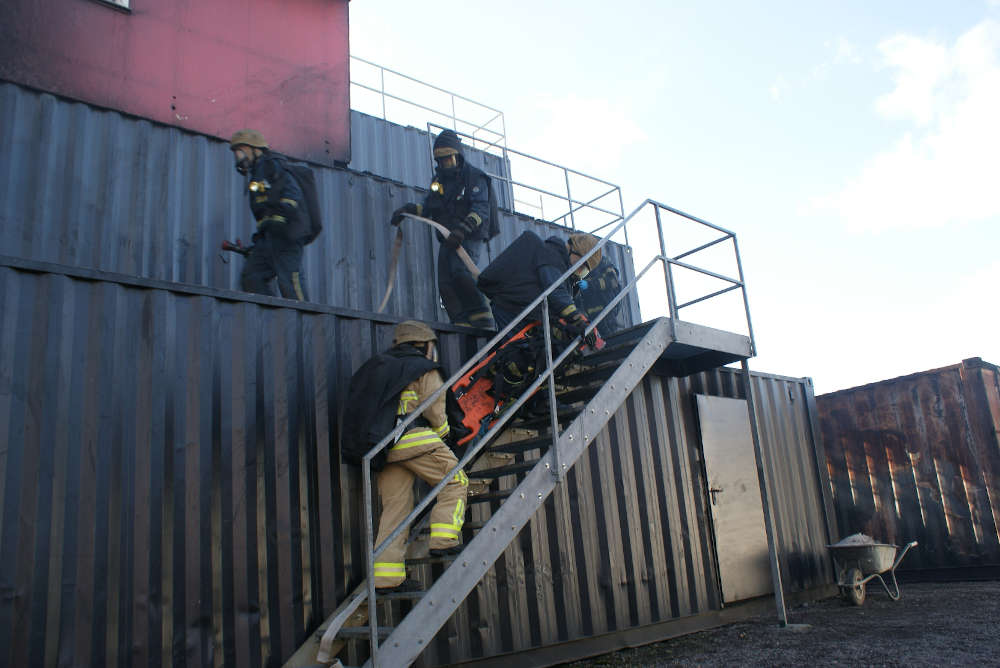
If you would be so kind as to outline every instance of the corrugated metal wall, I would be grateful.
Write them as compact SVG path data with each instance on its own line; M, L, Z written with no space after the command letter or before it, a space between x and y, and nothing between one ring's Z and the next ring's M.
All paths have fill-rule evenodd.
M845 534L861 531L881 540L899 544L918 539L919 544L900 566L905 570L1000 566L1000 369L975 358L951 366L816 397L838 520Z
M363 574L358 477L342 472L335 440L340 395L354 369L375 351L388 347L393 323L347 317L328 310L278 308L240 300L238 292L219 296L124 278L111 283L87 271L38 272L0 265L0 435L5 445L0 451L0 665L86 665L243 666L272 665L293 652L305 635ZM442 331L442 358L453 364L481 343Z
M513 543L423 656L428 666L525 650L630 629L719 609L721 605L694 397L697 393L745 399L737 370L723 368L679 379L649 375L614 416L606 428ZM825 545L829 542L830 504L823 499L828 483L822 467L810 405L814 397L809 379L792 379L753 373L755 401L768 468L785 592L807 591L833 582L831 564ZM486 521L490 513L481 505L473 505L469 521ZM512 488L516 483L510 478L499 489Z
M405 184L424 187L431 182L433 170L430 158L430 146L426 129L399 125L352 109L351 116L351 131L352 153L350 166L353 171L365 172ZM491 174L498 176L508 176L508 167L503 158L467 147L465 154L469 163ZM499 207L512 210L509 194L505 185L498 181L494 181Z
M245 184L234 168L226 142L0 82L0 227L0 254L213 288L238 289L242 257L218 251L222 239L249 239L254 227L243 193ZM377 175L314 165L326 224L323 234L304 251L303 276L312 302L370 311L379 305L386 286L393 235L388 223L392 211L404 203L422 199L429 178L426 138L419 132L355 113L359 136L354 145L357 161ZM434 321L448 321L438 301L435 275L437 244L429 228L410 224L393 297L387 307L388 313ZM567 236L570 230L502 211L501 235L490 242L487 262L524 231ZM625 277L634 276L629 250L617 246L609 251ZM630 299L628 306L637 318L637 303ZM391 181L386 177L419 180Z
M8 446L0 453L0 663L7 665L271 665L294 652L301 639L364 575L359 471L340 465L335 437L341 394L353 369L390 340L392 322L327 307L288 308L277 300L7 259L0 266L0 433ZM440 635L426 661L442 663L541 646L705 612L719 606L693 395L742 396L735 370L721 369L682 379L648 376L541 512L510 547L482 585ZM830 582L822 495L808 410L811 388L806 381L756 375L755 393L770 470L786 586L793 592ZM483 342L443 330L443 359L452 367Z

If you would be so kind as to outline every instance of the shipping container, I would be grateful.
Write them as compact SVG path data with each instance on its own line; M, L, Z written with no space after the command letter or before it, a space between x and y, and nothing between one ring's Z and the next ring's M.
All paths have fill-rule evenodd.
M920 544L910 552L899 569L941 577L1000 572L1000 403L1000 377L997 366L973 357L958 364L826 394L816 398L838 522L844 534L862 532L884 542L902 544L916 539Z

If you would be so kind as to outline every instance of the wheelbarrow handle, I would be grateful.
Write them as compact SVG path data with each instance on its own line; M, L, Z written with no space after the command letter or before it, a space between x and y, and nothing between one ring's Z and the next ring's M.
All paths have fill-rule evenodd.
M911 548L918 545L918 541L912 541L907 544L897 557L892 567L893 571L898 567L905 555Z

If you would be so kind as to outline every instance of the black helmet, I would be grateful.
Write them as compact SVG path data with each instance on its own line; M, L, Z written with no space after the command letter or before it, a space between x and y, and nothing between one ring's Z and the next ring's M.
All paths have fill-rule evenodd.
M437 158L453 154L462 155L462 146L461 141L456 132L449 129L440 133L435 140L433 146L434 157Z

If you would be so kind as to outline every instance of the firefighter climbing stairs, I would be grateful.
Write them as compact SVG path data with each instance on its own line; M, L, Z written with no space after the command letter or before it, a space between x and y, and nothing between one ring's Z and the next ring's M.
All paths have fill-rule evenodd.
M377 594L377 647L374 666L407 666L414 662L524 527L634 389L649 371L678 377L751 357L752 343L748 337L661 317L612 336L604 349L571 362L557 377L557 415L517 415L482 451L474 465L467 467L470 479L469 507L489 508L473 515L487 519L467 521L463 528L465 543L459 555L407 558L408 567L432 566L419 571L441 573L420 592ZM300 666L334 662L339 653L347 656L348 664L367 660L366 667L374 664L368 653L371 639L366 583L360 585L285 665ZM417 524L410 531L411 539L422 540L423 527Z

